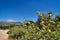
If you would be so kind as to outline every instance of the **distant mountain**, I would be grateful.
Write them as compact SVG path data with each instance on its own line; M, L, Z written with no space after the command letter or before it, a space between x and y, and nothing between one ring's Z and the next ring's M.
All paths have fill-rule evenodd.
M0 26L4 26L15 25L20 25L21 22L4 22L0 21Z

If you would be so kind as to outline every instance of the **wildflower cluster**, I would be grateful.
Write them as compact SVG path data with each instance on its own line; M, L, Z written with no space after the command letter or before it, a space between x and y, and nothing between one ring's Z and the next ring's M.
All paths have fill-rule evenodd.
M10 37L14 38L15 40L17 39L17 40L60 40L60 22L57 22L57 19L59 20L58 18L56 18L53 20L53 18L52 17L53 15L52 15L52 12L49 12L48 15L42 14L42 13L38 12L38 17L39 17L40 21L39 21L39 24L37 26L35 22L32 21L27 21L23 23L20 26L17 27L15 26L15 27L13 27L12 29L10 29L10 31L8 33L10 35ZM39 25L39 26L38 26Z

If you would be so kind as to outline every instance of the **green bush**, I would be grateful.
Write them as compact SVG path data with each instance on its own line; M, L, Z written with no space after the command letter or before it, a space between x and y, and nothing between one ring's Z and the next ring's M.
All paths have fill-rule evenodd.
M23 23L21 25L23 24L23 26L17 26L17 27L13 27L12 29L10 29L10 31L8 33L10 37L13 37L13 39L17 39L17 40L60 40L60 22L55 21L56 19L53 20L53 18L52 18L52 12L49 12L48 15L42 14L42 13L38 12L38 17L39 17L40 21L39 21L39 24L36 25L34 22L27 21L26 23ZM38 25L40 25L38 26ZM40 27L39 26L40 26ZM40 29L41 28L41 29Z

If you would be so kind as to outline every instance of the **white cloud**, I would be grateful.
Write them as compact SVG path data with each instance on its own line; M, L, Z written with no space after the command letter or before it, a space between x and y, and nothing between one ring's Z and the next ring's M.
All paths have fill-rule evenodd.
M7 22L14 22L16 21L12 19L8 19Z

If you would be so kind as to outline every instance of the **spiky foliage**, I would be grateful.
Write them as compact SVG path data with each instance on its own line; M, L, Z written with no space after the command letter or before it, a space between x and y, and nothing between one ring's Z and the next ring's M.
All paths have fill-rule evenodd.
M52 15L53 17L52 12L50 12L46 15L39 12L38 13L39 22L38 20L39 24L37 25L32 21L27 21L21 24L20 26L16 27L15 27L11 29L10 30L8 33L11 37L12 36L18 40L60 40L60 22L57 22L53 20ZM11 34L12 34L12 35L11 36Z

